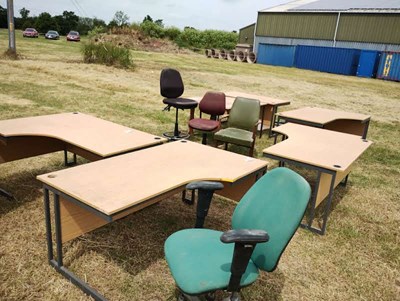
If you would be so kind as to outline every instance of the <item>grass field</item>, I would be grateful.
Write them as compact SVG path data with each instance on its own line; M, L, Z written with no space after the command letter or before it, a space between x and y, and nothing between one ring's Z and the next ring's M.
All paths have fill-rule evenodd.
M318 236L300 228L286 250L276 271L269 274L263 273L256 284L242 291L243 300L400 300L400 83L371 79L334 75L295 69L212 60L196 54L166 54L146 52L132 52L136 68L130 71L97 65L82 64L79 43L68 43L64 40L22 39L22 34L17 33L17 49L22 58L15 61L0 57L0 120L28 116L75 111L86 113L154 134L172 130L174 113L162 112L163 105L159 93L159 75L162 68L169 66L177 68L182 72L187 96L202 95L209 90L237 90L291 100L292 104L287 110L305 106L316 106L373 115L368 138L375 142L356 163L347 186L338 188L334 195L334 208L330 216L326 236ZM173 300L176 293L174 283L164 259L163 243L170 234L180 229L191 227L194 219L194 208L186 206L176 196L66 244L65 264L96 288L110 300ZM52 269L47 263L42 190L35 176L64 168L62 153L46 155L0 165L0 187L14 193L16 202L0 198L0 300L91 300ZM216 197L212 205L205 227L221 230L229 229L231 214L235 206L234 202ZM256 144L256 156L262 159L262 150L273 143L265 134ZM8 43L6 30L0 30L0 53L6 51ZM276 167L276 162L270 161L269 169ZM181 116L181 120L188 116L185 111ZM200 135L196 135L193 140L200 141ZM239 153L247 151L235 148Z

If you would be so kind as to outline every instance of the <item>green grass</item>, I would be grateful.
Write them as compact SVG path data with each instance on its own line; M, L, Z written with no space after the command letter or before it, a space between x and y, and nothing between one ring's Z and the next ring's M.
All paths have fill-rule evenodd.
M221 91L236 90L290 100L292 109L307 106L317 106L373 115L368 138L375 142L356 162L346 187L339 187L334 193L334 208L330 216L326 236L318 236L304 230L299 230L285 252L276 271L268 274L262 273L260 279L251 287L243 290L243 300L399 300L400 286L400 192L398 183L400 171L400 84L381 80L342 76L289 68L246 64L210 59L198 54L178 54L131 51L136 70L126 70L94 64L84 64L80 51L81 43L67 43L63 37L60 41L50 41L43 39L23 39L17 31L17 50L22 60L0 59L0 119L5 119L72 111L79 111L158 135L163 132L173 130L174 112L162 112L163 106L159 92L159 77L161 69L168 66L178 68L183 76L186 96L200 96L209 90ZM66 244L66 262L73 271L87 280L110 300L174 300L175 286L164 259L163 243L170 234L180 229L191 227L194 219L194 208L183 205L178 195ZM0 300L91 300L78 289L53 270L47 263L43 211L43 198L40 183L35 180L36 175L64 168L61 152L0 165L0 186L14 194L17 201L0 200ZM228 230L235 203L225 199L215 198L205 227L221 230ZM262 160L262 150L273 143L265 135L256 141L256 156ZM7 32L0 29L0 54L7 50ZM180 118L182 127L189 114L180 111ZM201 135L197 134L190 139L201 141ZM237 147L232 149L245 154L246 150ZM270 161L269 168L275 168L276 162ZM223 294L218 294L219 301Z

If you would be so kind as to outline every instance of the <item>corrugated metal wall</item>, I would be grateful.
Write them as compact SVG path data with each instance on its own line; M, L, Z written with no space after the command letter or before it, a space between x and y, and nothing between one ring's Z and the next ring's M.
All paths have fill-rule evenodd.
M340 19L337 36L337 41L353 41L371 43L400 44L400 14L356 14L342 13Z
M264 13L260 12L258 16L256 34L258 36L279 37L288 38L313 39L324 40L333 40L337 21L337 13Z
M239 36L239 44L248 44L253 45L254 43L255 24L255 23L240 29Z
M378 70L377 77L377 78L381 78L389 80L398 81L400 81L400 53L396 53L388 52L386 53L382 53Z
M360 53L361 51L357 49L351 49L327 47L307 46L299 45L296 50L295 59L295 66L298 68L338 74L351 75L356 75Z
M302 45L317 46L332 47L334 43L333 41L323 40L299 39L283 38L270 37L266 37L256 36L254 43L254 49L257 50L260 44L266 44L289 45ZM365 43L359 42L348 42L338 41L336 43L336 47L343 48L350 48L371 50L382 51L387 51L400 52L400 45L386 44Z
M264 44L260 44L258 49L257 56L257 63L271 65L288 67L292 67L294 64L294 60L295 56L296 46L278 45Z

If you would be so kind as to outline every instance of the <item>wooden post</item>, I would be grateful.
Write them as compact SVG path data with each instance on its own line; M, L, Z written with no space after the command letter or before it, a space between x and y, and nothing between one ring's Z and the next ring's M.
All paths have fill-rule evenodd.
M13 0L7 0L7 10L8 24L9 44L9 52L12 54L16 54L15 32L14 13L14 11Z

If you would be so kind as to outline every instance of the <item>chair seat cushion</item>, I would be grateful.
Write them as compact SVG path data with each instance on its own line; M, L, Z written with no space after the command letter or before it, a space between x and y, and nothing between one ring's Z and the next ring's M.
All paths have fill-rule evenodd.
M205 131L213 131L217 129L219 127L220 123L219 121L206 119L198 118L196 118L189 121L189 126L194 129Z
M228 128L220 130L216 134L215 132L214 138L215 140L224 142L231 143L244 146L251 147L251 146L253 142L253 133L248 131L236 128Z
M194 100L190 99L182 98L165 98L163 101L163 103L174 107L180 109L190 109L195 108L198 106L198 102Z
M220 241L221 232L212 230L202 229L188 229L174 233L166 240L164 248L166 259L170 268L172 275L175 280L178 287L187 294L192 295L196 295L208 292L227 288L231 275L230 271L234 248L234 244L225 244ZM241 286L247 286L254 282L258 276L258 270L254 263L250 260L247 268L241 280Z

